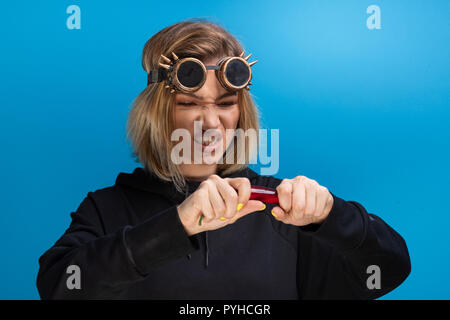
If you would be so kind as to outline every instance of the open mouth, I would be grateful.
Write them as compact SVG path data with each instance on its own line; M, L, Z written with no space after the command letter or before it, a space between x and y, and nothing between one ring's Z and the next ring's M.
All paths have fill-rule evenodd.
M206 134L203 136L203 140L201 136L195 137L194 140L196 143L200 144L205 147L208 146L213 146L217 144L221 141L222 135L219 133L216 133L212 134Z
M214 138L212 138L208 140L199 140L195 139L196 142L203 145L204 146L214 145L214 144L218 142L218 139Z

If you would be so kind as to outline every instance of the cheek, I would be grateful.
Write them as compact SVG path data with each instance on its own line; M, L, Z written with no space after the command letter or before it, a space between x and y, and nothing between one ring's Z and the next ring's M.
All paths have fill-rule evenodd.
M222 122L225 128L228 129L235 129L237 125L239 118L240 115L240 111L238 106L237 106L231 110L227 110L227 112L224 112L221 117L222 118Z
M174 127L175 129L180 128L191 129L195 116L196 115L192 113L194 112L176 110L175 109L173 118L174 122Z

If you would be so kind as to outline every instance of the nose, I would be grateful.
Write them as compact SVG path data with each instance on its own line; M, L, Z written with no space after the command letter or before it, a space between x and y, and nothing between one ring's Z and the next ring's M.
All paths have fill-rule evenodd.
M218 96L220 89L220 84L218 80L215 75L215 70L207 70L207 77L205 82L201 89L196 93L206 98L204 98L201 115L202 125L204 130L211 129L217 129L220 124L219 114L214 101L215 101L214 97ZM208 64L215 64L216 62L212 61Z
M220 123L220 119L217 111L214 105L215 104L209 104L204 106L203 106L201 114L201 119L204 130L211 129L215 129L219 127Z

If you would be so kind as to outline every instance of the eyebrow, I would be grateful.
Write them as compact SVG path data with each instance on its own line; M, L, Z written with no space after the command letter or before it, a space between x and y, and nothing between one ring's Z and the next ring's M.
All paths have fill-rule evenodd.
M220 100L226 97L231 96L235 96L238 94L235 92L226 92L217 98L216 100ZM196 95L197 94L191 93L183 93L183 95L189 96L195 98L199 100L203 100L204 97Z

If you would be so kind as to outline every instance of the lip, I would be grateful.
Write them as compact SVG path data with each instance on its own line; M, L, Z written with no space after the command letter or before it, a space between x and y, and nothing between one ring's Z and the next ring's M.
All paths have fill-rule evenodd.
M199 142L198 140L194 139L194 142L200 145L201 145L203 151L205 151L209 152L215 150L219 144L223 140L219 139L214 142L214 143L207 145L205 145Z
M219 144L222 140L222 134L219 132L213 132L213 133L201 135L194 137L194 142L201 145L202 149L202 150L210 152L211 151L215 150ZM211 143L207 145L202 144L204 138L204 140L209 140L210 137L215 137L216 139L214 143Z

